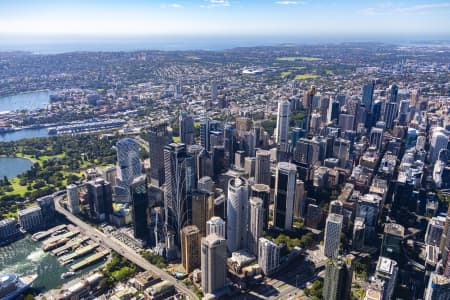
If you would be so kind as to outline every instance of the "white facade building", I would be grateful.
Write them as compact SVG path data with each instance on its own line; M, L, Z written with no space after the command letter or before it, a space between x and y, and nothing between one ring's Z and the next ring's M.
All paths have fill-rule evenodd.
M222 219L219 217L215 216L206 222L206 235L215 234L219 236L220 237L225 238L226 226L226 222Z
M258 239L262 236L263 232L263 225L264 213L263 200L259 198L255 197L250 197L250 215L249 230L248 245L248 249L251 254L258 255Z
M280 249L278 245L273 242L269 240L264 238L260 238L258 245L258 263L265 275L269 275L276 271L279 267Z
M247 181L243 178L238 177L230 179L228 187L227 216L227 245L230 252L233 252L247 247L248 206L249 190Z

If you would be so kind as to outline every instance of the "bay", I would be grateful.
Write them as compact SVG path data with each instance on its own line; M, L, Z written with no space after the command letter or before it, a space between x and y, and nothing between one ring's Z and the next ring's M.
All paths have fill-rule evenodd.
M0 178L3 179L5 175L8 179L11 179L15 177L20 174L24 173L32 167L33 163L31 160L25 158L13 157L0 157Z
M0 98L0 112L4 112L20 110L33 110L43 108L45 108L49 102L50 96L50 91L35 91L37 92L22 93L15 95L3 97Z

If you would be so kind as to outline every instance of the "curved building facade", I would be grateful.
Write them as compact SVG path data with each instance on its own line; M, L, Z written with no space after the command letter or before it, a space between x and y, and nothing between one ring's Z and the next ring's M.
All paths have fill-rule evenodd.
M233 252L247 247L247 235L248 213L248 183L244 178L238 177L230 179L228 186L227 216L227 245L230 252Z

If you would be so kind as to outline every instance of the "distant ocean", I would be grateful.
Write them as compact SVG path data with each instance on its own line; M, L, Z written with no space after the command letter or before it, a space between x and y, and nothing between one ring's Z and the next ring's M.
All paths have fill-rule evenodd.
M80 51L121 51L154 50L174 51L181 50L202 50L217 51L239 47L270 46L285 44L317 44L351 42L382 42L396 44L410 44L419 41L421 45L429 42L432 44L441 43L449 44L450 37L446 36L427 37L413 36L328 36L321 35L313 36L284 36L280 35L264 36L150 36L79 36L75 35L67 36L56 35L50 36L28 36L24 35L18 36L4 35L0 35L0 52L11 51L24 51L42 54L53 54Z

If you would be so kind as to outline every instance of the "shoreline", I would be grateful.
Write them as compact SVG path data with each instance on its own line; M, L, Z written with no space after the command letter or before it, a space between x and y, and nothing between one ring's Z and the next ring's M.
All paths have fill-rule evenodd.
M49 89L44 89L40 90L29 91L23 92L11 93L1 94L0 92L0 99L3 98L11 97L16 96L28 94L43 92L49 92L50 94L51 90Z

